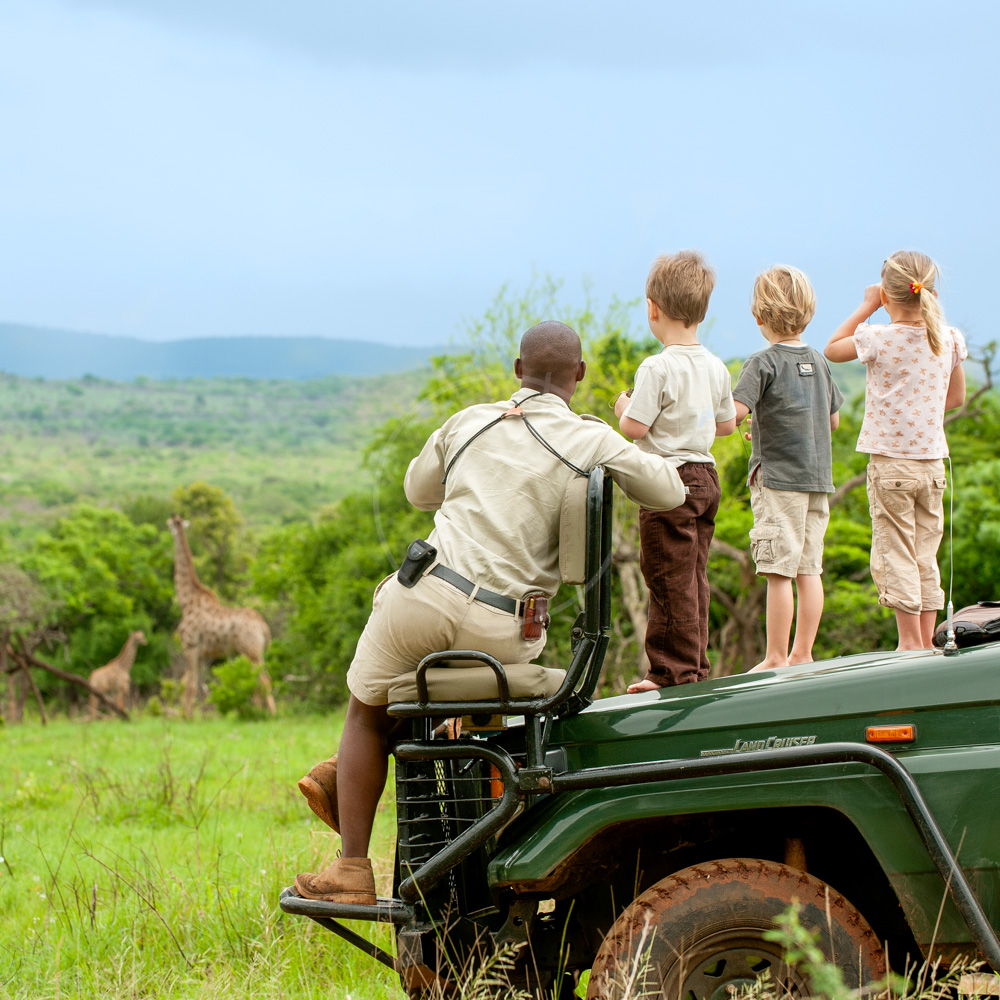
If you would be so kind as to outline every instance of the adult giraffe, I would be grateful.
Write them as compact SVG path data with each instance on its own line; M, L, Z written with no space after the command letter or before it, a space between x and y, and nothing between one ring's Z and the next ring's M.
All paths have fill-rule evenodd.
M190 716L197 696L201 688L206 664L235 655L244 655L260 669L259 679L269 713L275 715L275 705L271 690L271 681L264 664L264 652L271 637L267 623L255 609L222 605L213 591L198 580L181 516L173 515L166 521L174 539L174 580L177 599L182 611L182 619L176 631L182 645L186 668L182 681L182 707L185 715Z

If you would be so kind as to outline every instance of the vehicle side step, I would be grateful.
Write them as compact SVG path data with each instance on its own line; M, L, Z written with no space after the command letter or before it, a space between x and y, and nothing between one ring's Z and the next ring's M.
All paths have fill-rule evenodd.
M402 900L391 898L378 898L375 906L350 904L307 899L296 894L293 887L288 887L282 890L279 901L280 908L286 913L318 918L360 920L398 924L405 924L414 918L414 907Z

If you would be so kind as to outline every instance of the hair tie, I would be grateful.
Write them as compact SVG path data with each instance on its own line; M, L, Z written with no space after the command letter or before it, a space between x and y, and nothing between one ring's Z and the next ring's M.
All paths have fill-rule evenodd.
M919 282L911 282L909 287L912 294L918 294L924 287L923 283Z

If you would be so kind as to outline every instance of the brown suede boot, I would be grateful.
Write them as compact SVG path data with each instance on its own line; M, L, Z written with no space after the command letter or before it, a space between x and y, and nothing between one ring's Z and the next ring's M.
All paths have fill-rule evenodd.
M339 822L336 775L337 763L337 754L315 765L297 784L313 812L335 832L339 833Z
M323 871L317 874L307 873L297 875L294 884L297 893L304 898L334 902L375 906L377 900L371 860L367 858L337 858Z

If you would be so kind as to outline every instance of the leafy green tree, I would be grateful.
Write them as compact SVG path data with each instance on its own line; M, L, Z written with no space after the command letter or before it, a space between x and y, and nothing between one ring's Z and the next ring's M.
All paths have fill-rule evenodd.
M202 481L195 481L186 486L177 486L170 495L174 510L189 522L187 535L200 579L222 597L233 599L238 593L247 571L247 557L243 548L240 529L243 522L231 498L220 488Z
M173 606L169 535L148 525L135 525L119 510L80 505L35 541L20 563L38 582L55 607L47 622L66 635L64 656L70 670L84 675L117 655L130 631L142 628L150 641L135 665L132 678L139 684L154 682L169 663L168 637L176 622Z

